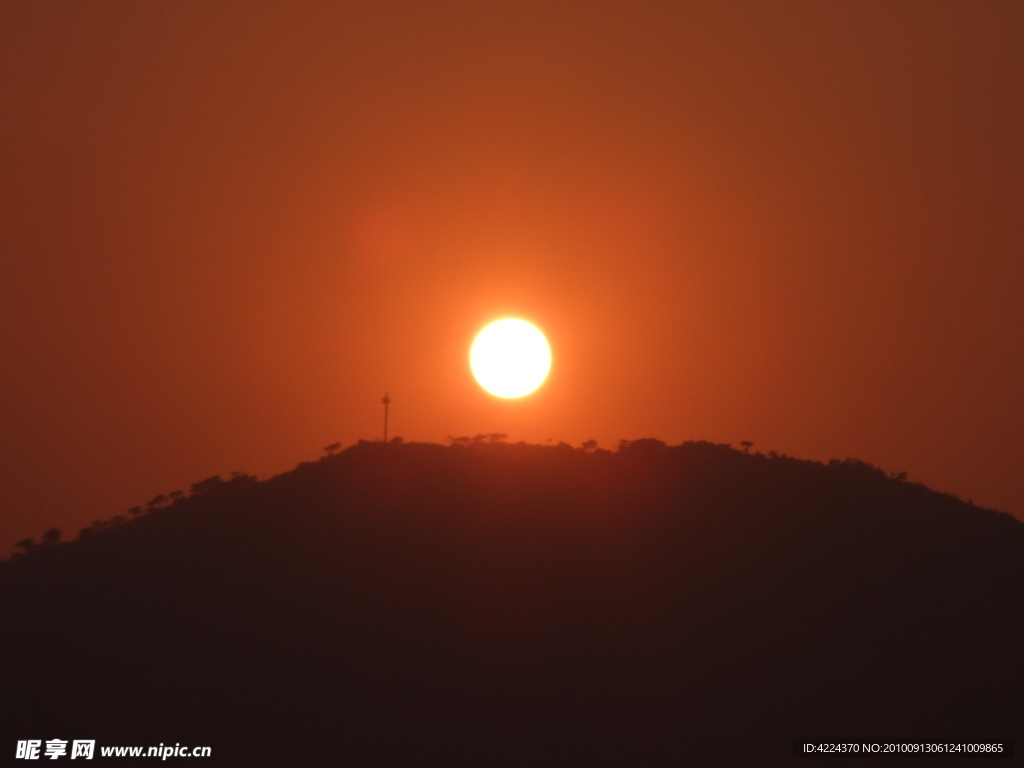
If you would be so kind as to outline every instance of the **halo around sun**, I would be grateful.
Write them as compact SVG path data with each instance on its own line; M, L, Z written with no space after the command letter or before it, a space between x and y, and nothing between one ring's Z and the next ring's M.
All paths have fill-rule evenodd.
M478 383L488 392L501 398L517 398L531 393L543 383L549 372L551 364L551 349L543 333L533 325L521 319L507 318L490 323L476 336L470 351L470 368Z

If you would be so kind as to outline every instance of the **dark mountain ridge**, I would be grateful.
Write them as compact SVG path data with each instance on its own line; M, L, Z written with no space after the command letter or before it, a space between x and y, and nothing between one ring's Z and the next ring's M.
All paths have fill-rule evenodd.
M651 439L626 443L616 452L505 444L451 445L364 443L262 482L246 476L198 482L191 495L70 543L40 548L0 568L0 615L8 661L2 708L9 749L17 739L94 738L101 744L210 744L216 765L520 765L763 764L790 760L793 739L1018 739L1024 716L1024 670L1020 650L1024 594L1024 525L1004 514L976 507L852 460L827 464L754 454L704 442L670 447Z

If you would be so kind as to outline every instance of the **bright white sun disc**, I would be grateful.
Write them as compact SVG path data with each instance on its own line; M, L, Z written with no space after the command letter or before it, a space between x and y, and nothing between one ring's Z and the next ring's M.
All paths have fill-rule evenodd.
M523 320L508 318L489 323L476 337L470 350L470 367L475 378L484 389L498 397L515 398L528 394L538 388L547 377L551 363L551 350L545 337L535 326Z

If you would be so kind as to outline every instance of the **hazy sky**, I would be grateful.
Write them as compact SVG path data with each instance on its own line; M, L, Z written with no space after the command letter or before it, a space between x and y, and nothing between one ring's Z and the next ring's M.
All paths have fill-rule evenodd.
M55 524L71 539L84 525L216 473L276 474L320 455L323 445L380 437L383 391L392 393L390 433L413 441L504 431L513 440L615 443L619 438L710 439L821 460L854 456L935 487L1024 517L1024 14L1022 2L522 2L51 2L11 0L0 5L0 551ZM481 326L504 315L527 318L546 331L555 357L550 380L539 392L517 402L484 394L468 372L468 346Z

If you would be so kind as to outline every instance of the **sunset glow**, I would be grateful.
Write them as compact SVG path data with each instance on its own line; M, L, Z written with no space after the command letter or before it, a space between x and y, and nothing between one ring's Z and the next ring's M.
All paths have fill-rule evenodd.
M4 637L5 749L25 759L143 756L213 756L218 765L418 765L431 753L457 765L773 765L797 757L1006 757L1024 740L1019 606L1024 605L1024 140L1024 0L866 2L655 0L599 2L7 2L0 1L0 458L0 623Z
M0 3L0 91L3 95L0 251L0 488L0 559L54 527L71 540L83 529L220 472L270 477L336 443L342 447L383 436L383 394L390 391L389 436L416 443L503 432L511 442L617 445L622 439L704 440L821 461L852 456L1024 520L1024 304L1020 181L1023 177L1024 2L756 3L683 2L551 3L260 3L156 3ZM507 368L498 383L468 366L473 340L488 323L505 318L528 320L549 338L553 370Z

